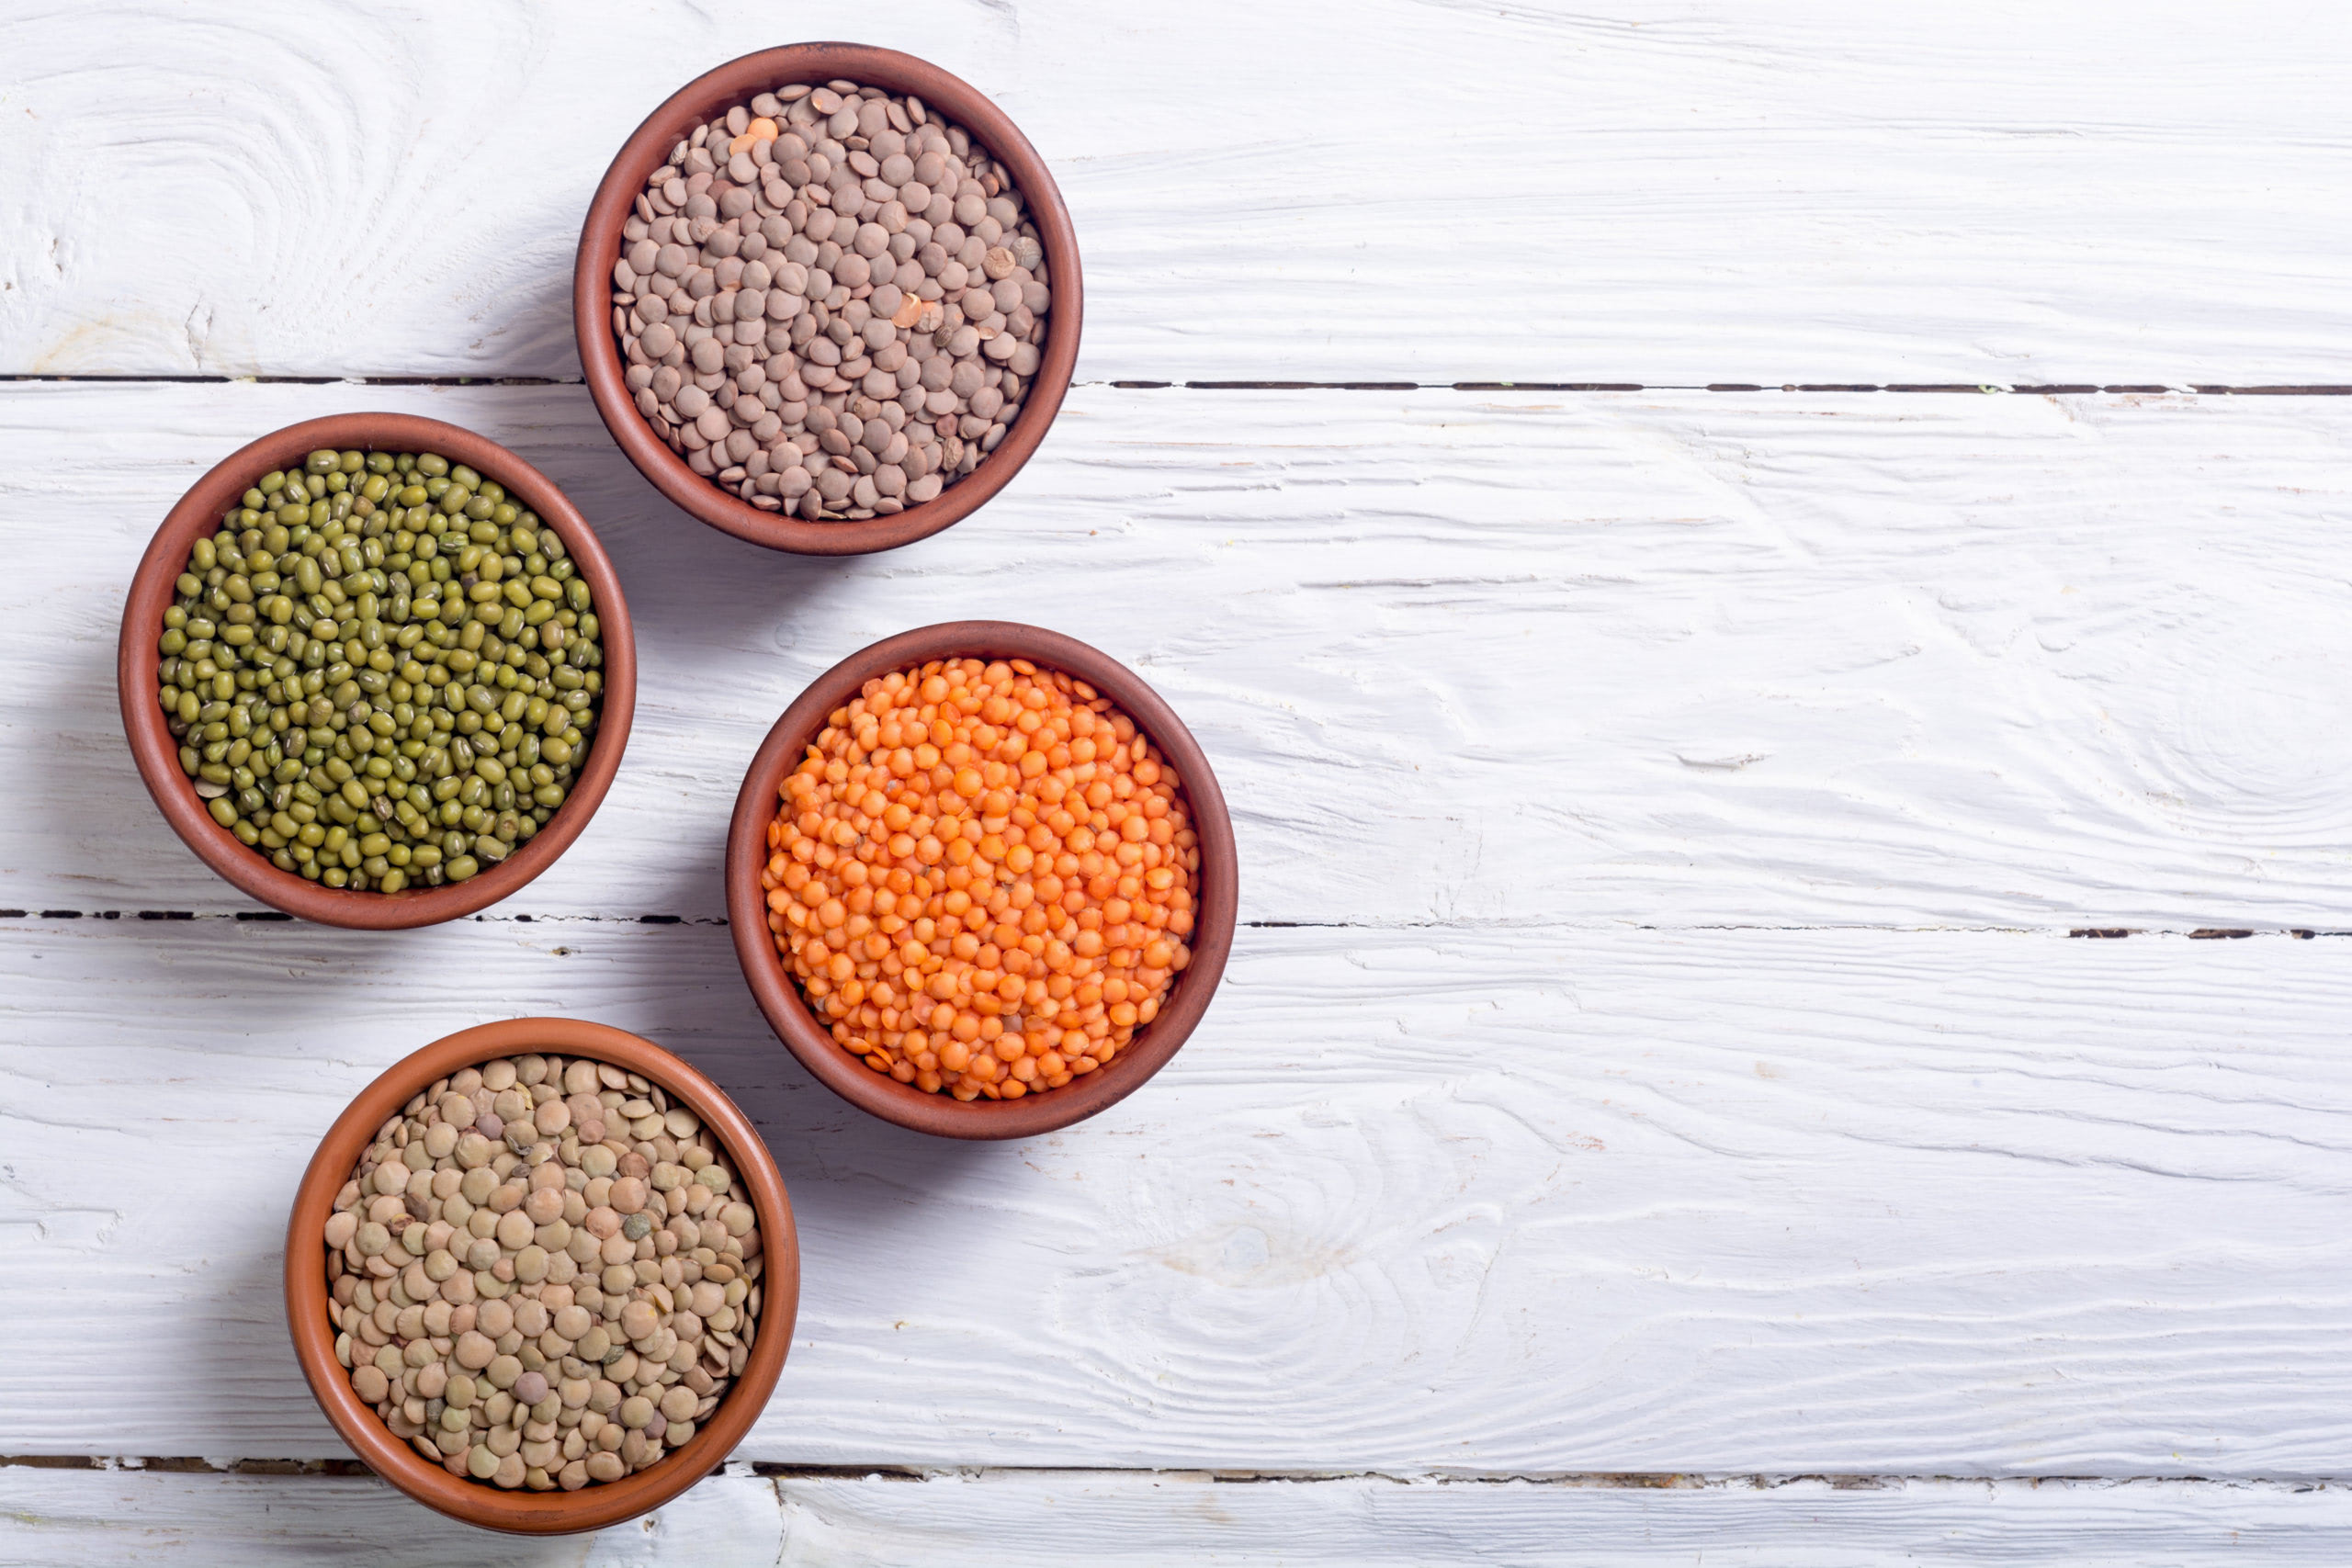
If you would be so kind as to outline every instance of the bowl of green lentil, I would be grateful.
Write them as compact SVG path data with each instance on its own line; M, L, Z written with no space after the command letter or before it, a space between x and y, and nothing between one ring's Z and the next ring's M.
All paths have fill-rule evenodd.
M567 1018L522 1018L473 1027L438 1040L394 1064L359 1093L324 1134L296 1191L285 1237L283 1287L288 1332L307 1384L331 1425L370 1470L420 1503L480 1528L526 1535L605 1529L659 1507L711 1473L743 1438L767 1404L786 1359L797 1314L801 1269L789 1196L759 1131L717 1084L653 1042L609 1026Z
M635 705L635 643L618 578L587 523L551 481L511 451L474 433L422 417L370 412L308 421L265 436L227 457L189 489L160 526L131 580L119 643L119 695L130 745L145 785L175 832L223 879L277 909L322 923L360 929L406 929L462 917L514 894L548 866L584 828L616 773Z

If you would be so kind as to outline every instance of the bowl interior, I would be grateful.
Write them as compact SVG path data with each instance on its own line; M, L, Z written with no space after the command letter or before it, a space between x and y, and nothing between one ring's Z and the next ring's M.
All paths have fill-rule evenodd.
M395 929L432 924L473 912L514 893L551 864L586 826L616 776L633 717L636 671L633 630L617 575L585 520L554 484L522 458L489 439L438 421L397 414L363 412L305 422L270 434L229 456L199 479L164 518L136 570L126 602L119 649L119 695L131 751L148 790L175 832L212 869L239 889L279 909L320 923L363 929ZM161 622L196 539L217 531L221 516L263 473L298 464L311 450L325 448L439 453L503 484L555 530L594 596L604 653L602 715L571 793L539 833L503 861L464 883L386 893L332 888L280 869L213 820L177 762L177 748L156 701Z
M288 1228L284 1280L289 1335L313 1395L338 1433L376 1472L415 1499L468 1523L518 1533L562 1533L604 1528L656 1507L712 1472L741 1439L765 1406L785 1361L797 1315L800 1268L792 1213L782 1180L757 1131L727 1096L699 1072L652 1043L617 1029L570 1019L526 1018L476 1027L442 1039L395 1064L354 1100L322 1139L299 1187ZM336 1195L380 1125L433 1082L489 1058L537 1051L607 1061L641 1074L693 1111L723 1144L759 1217L765 1267L759 1332L745 1368L704 1427L677 1452L647 1470L575 1492L509 1492L453 1475L423 1459L360 1400L334 1353L322 1228Z
M741 963L763 1013L786 1046L821 1082L858 1106L899 1125L939 1135L973 1139L1028 1137L1083 1121L1135 1091L1173 1055L1206 1011L1229 954L1238 908L1238 861L1229 814L1207 757L1170 707L1139 677L1107 654L1063 635L1016 623L972 621L928 626L884 640L849 657L811 684L774 726L747 773L730 828L726 870L730 922ZM764 830L775 813L779 787L833 711L854 698L866 681L937 658L1021 658L1085 681L1131 717L1177 772L1200 847L1191 964L1176 980L1157 1016L1105 1066L1057 1089L1012 1100L960 1100L897 1082L841 1046L813 1017L772 939L760 874L768 857Z
M574 281L575 333L585 376L600 414L624 453L666 498L699 520L765 547L812 555L861 554L899 547L937 532L970 514L1004 486L1035 452L1055 418L1074 370L1083 315L1083 283L1075 233L1065 202L1046 164L1010 118L978 90L932 63L899 51L847 43L821 42L778 47L732 60L692 82L656 108L623 145L596 192L583 225ZM890 516L846 522L812 522L761 511L697 474L653 432L632 400L613 329L612 275L622 243L621 227L648 175L695 127L763 91L797 82L815 84L842 78L913 96L969 132L1013 174L1046 254L1053 295L1046 348L1018 419L986 461L936 498Z

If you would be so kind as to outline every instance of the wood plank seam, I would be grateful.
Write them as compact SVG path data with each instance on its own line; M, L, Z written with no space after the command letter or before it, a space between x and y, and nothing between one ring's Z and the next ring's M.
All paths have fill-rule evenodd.
M217 911L30 908L0 908L0 919L117 920L130 917L143 921L232 920L246 923L291 923L295 917L273 910ZM1671 926L1643 922L1625 925L1626 930L1667 933L1703 931L1800 933L1857 931L1956 932L2020 935L2050 934L2042 928L2021 926L1849 926L1716 922ZM2286 928L2276 929L2146 927L2075 927L2064 933L2070 938L2120 940L2132 936L2179 937L2193 941L2226 941L2283 936L2300 941L2352 936L2352 929ZM1504 925L1521 930L1526 922L1467 920L1380 921L1261 919L1237 921L1238 929L1385 931L1471 931ZM479 914L469 918L473 923L508 924L729 926L727 918L653 913L632 916L582 915Z
M1916 1483L2037 1488L2043 1485L2131 1486L2206 1486L2229 1490L2278 1489L2297 1494L2344 1489L2352 1478L2307 1476L2225 1478L2182 1472L2120 1477L2065 1473L2034 1475L1815 1472L1659 1472L1307 1469L1226 1470L1188 1467L1038 1465L916 1466L890 1463L801 1464L729 1460L708 1473L786 1481L854 1480L917 1483L943 1480L1162 1477L1226 1485L1336 1483L1372 1481L1461 1488L1537 1486L1562 1490L1767 1491L1810 1484L1843 1491L1883 1490ZM193 1456L92 1456L0 1455L0 1469L19 1469L337 1479L373 1475L358 1460L243 1458L228 1460Z
M2077 395L2352 396L2352 384L2117 383L1781 383L1778 387L1750 382L1680 383L1522 380L1386 381L1076 379L1071 385L1128 390L1415 391L1419 390L1585 392L1702 391L1719 393L1885 393L1907 395ZM360 385L395 387L548 387L582 385L580 377L422 375L361 375L357 376L0 373L0 383L94 383L129 387L148 384Z
M2352 383L2217 383L2213 381L2100 383L2086 381L1784 381L1778 387L1757 381L1091 381L1080 378L1069 386L1100 386L1122 392L1894 392L1945 398L1989 398L2014 394L2025 398L2151 398L2194 393L2210 398L2352 398ZM581 386L579 376L206 376L202 374L56 374L52 371L4 371L0 383L99 383L103 386Z
M1673 925L1632 921L1623 929L1643 931L1832 932L1856 931L1996 933L2018 935L2047 935L2046 928L2018 925L1848 925L1712 922ZM201 911L0 908L0 919L115 920L130 918L149 921L233 919L240 922L291 923L295 917L275 910ZM2288 927L2271 929L2143 926L2070 928L2067 937L2119 940L2135 935L2183 937L2193 942L2284 936L2301 941L2352 936L2352 930ZM1473 931L1499 928L1543 929L1549 921L1531 927L1523 920L1454 919L1402 921L1249 919L1237 921L1238 929L1390 931ZM474 923L504 924L669 925L729 926L727 918L650 912L634 916L501 914L484 913L468 917Z

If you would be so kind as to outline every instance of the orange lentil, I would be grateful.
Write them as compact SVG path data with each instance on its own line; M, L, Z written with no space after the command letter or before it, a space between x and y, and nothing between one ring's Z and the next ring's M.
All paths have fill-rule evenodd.
M1084 682L1023 660L943 660L866 682L858 697L836 711L781 786L762 878L774 940L815 1013L844 1049L898 1081L966 1100L1048 1092L1107 1064L1155 1016L1190 960L1199 855L1177 774L1128 717Z

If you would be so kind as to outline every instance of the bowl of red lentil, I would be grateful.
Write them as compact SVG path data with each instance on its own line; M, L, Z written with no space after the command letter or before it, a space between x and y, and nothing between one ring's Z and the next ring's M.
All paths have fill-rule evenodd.
M809 42L763 50L726 62L690 82L655 108L620 148L591 202L577 251L573 301L576 337L586 381L598 412L623 453L665 497L697 520L768 548L811 555L857 555L902 547L960 522L1002 490L1038 447L1057 413L1075 370L1084 297L1074 224L1046 163L1008 115L976 87L929 62L895 51L843 42ZM706 232L712 227L750 226L775 242L775 261L804 243L831 257L854 231L899 241L930 240L935 221L969 247L975 268L983 244L1016 247L1022 255L971 273L952 254L925 258L930 276L916 283L917 243L895 244L878 255L852 253L856 276L788 318L779 303L799 306L781 279L760 293L771 308L732 341L738 356L775 373L766 411L731 400L755 417L744 429L775 446L768 423L784 418L788 434L823 403L822 421L808 425L809 443L861 429L893 474L903 468L908 435L927 438L936 422L943 442L918 439L908 489L852 504L847 514L797 515L790 502L808 482L780 447L708 474L694 466L707 449L664 438L668 416L680 414L673 396L658 429L646 376L659 375L659 360L639 344L634 309L656 273L638 274L629 260L668 249L713 256L715 237L731 266L733 237ZM868 137L941 131L973 165L959 200L978 205L948 214L953 193L943 185L929 213L875 199L849 211L836 237L831 208L820 211L819 228L801 233L803 208L823 208L820 187L785 148L797 133L814 139L825 130L788 117L844 96L891 120L843 127L831 160L870 175L890 162ZM913 399L903 420L896 400L840 379L799 392L797 377L820 375L802 357L814 344L792 333L831 311L837 326L879 327L884 334L874 363L903 366L899 391ZM988 388L914 380L938 338L943 375L951 356L976 352L955 334L965 321L957 292L966 287L1027 288L1035 311L1017 306L1000 344L993 315L977 323L990 351L1013 351L1016 334L1028 339L1000 372L984 355L971 364L989 367ZM847 438L809 454L820 485L829 456L877 473ZM892 315L863 316L868 301L897 298L907 284L896 345L888 342ZM642 231L663 221L700 225L668 247ZM828 260L804 253L791 277L832 276ZM728 423L708 413L708 389L688 378L689 396L720 433ZM697 139L721 120L730 131L745 128L715 148ZM662 196L665 164L676 177L674 215ZM704 324L714 294L695 311L663 320ZM924 334L914 359L881 359L907 354L910 331ZM731 358L708 384L743 372ZM763 487L778 476L794 484L780 493ZM737 206L720 212L716 198L732 193ZM717 153L715 166L694 162L704 151ZM744 326L730 314L718 330ZM732 290L741 275L711 287ZM977 292L962 300L978 316ZM959 473L957 447L971 447Z
M869 646L820 675L778 719L748 769L730 827L725 878L738 957L762 1010L784 1043L821 1082L863 1110L915 1131L966 1139L1023 1138L1073 1124L1130 1095L1172 1057L1206 1013L1229 953L1236 919L1238 863L1229 814L1206 756L1166 700L1119 660L1064 635L1016 623L972 621L922 627Z

